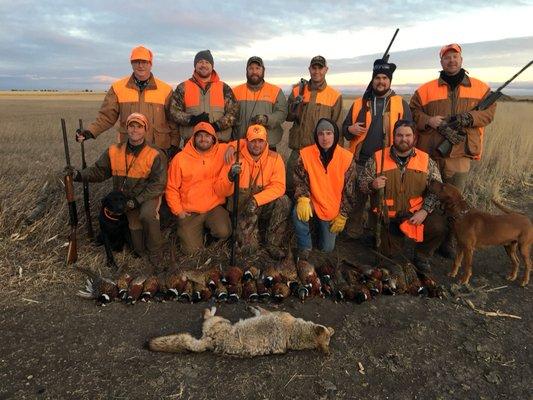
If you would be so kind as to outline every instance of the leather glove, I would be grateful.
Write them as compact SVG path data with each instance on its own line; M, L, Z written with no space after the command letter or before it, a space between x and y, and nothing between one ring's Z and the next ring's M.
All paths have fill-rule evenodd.
M126 206L128 210L132 210L138 208L140 205L138 201L134 198L129 198L126 203Z
M344 230L347 219L348 218L339 213L334 219L330 221L330 232L336 234L340 233Z
M63 174L65 175L69 175L72 177L73 181L81 181L81 175L79 171L71 166L69 168L68 166L63 169Z
M190 126L194 126L198 124L200 122L209 122L209 114L205 112L202 113L197 115L192 115L189 120L189 124Z
M264 114L260 114L253 116L250 123L257 124L264 126L267 126L268 122L268 116Z
M87 130L88 129L80 130L82 129L77 129L76 132L76 141L80 142L84 140L90 139L94 139L94 136L91 131Z
M298 219L304 222L308 222L309 220L313 215L310 198L306 197L300 197L297 201L296 207L296 211Z
M236 177L241 173L241 168L242 170L240 163L234 163L230 168L229 172L228 173L228 178L230 182L234 182Z
M473 124L473 118L471 114L467 112L464 113L455 115L449 118L449 125L454 128L456 129L462 127L467 128L472 126Z
M454 145L465 141L467 136L463 133L455 130L450 127L445 123L438 126L437 130L438 132Z
M166 151L166 154L169 162L180 150L179 147L174 145L171 145Z

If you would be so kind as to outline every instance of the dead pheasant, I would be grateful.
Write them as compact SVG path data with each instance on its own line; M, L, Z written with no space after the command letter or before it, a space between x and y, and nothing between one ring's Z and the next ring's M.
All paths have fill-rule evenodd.
M250 301L257 301L259 297L257 291L256 281L252 279L253 280L247 280L247 281L243 283L243 299Z
M422 286L418 277L416 269L414 265L410 263L407 263L401 266L404 273L405 277L407 292L412 295L417 295L424 294L425 290Z
M286 283L276 283L272 288L272 297L273 297L275 301L280 302L289 297L291 293L291 289L289 287Z
M302 300L308 296L316 296L321 295L321 285L320 280L313 265L308 262L304 260L299 260L296 266L298 277L304 289L299 288L299 296ZM307 293L305 293L305 289L307 289Z
M131 281L128 290L128 294L126 300L127 304L134 304L140 297L143 291L144 285L145 279L146 281L146 276L139 276Z
M243 270L240 268L235 266L231 266L226 272L225 270L224 276L228 285L237 285L241 283L243 276Z
M261 274L261 270L258 268L253 266L249 266L251 267L246 268L243 275L243 282L246 282L252 280L256 280Z
M215 267L213 268L207 272L206 276L207 284L213 291L215 290L218 283L223 279L223 275L220 267Z
M106 278L101 277L89 269L81 268L77 269L88 276L84 290L78 290L77 295L86 299L95 299L98 303L103 305L115 300L118 296L118 288L116 283Z
M226 286L228 295L228 302L232 303L236 302L241 298L242 294L242 285L240 282L236 284L229 284Z
M264 274L264 285L268 288L272 288L275 284L280 283L283 281L282 275L281 275L280 271L276 265L271 264L265 269Z
M186 280L183 289L180 294L179 299L180 302L187 303L192 301L193 291L193 282L189 280Z
M131 282L134 278L126 272L124 272L118 277L117 282L117 286L119 290L118 295L118 297L122 300L126 300L129 286Z
M145 281L144 280L142 293L140 299L141 301L146 302L153 298L158 291L160 286L158 277L154 275L151 275L153 276L149 276Z
M260 301L265 301L269 299L270 299L271 295L269 288L264 284L264 279L261 278L263 277L261 277L256 280L256 284L257 292Z
M215 299L218 301L226 301L228 298L228 293L226 288L221 281L216 285L215 294Z
M212 294L211 290L209 289L205 283L206 282L193 282L193 289L192 300L194 303L202 301L207 301L211 298Z
M167 293L170 298L178 299L181 293L184 291L187 280L184 275L176 272L172 272L166 276L165 281L165 285Z

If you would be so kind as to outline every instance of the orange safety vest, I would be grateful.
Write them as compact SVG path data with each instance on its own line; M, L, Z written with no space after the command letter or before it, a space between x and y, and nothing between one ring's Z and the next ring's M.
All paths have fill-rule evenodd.
M280 90L280 88L265 81L261 89L257 91L251 91L246 83L240 85L233 88L233 91L237 101L263 101L275 104Z
M397 120L403 118L403 104L402 97L398 95L390 96L389 125L389 145L393 144L393 134L394 126ZM353 102L352 113L352 122L355 123L363 105L362 98L358 98ZM355 154L359 145L363 142L366 137L367 133L355 137L350 141L349 150ZM370 105L368 104L369 100L367 102L365 118L365 125L368 129L372 121L372 116L370 112Z
M324 221L331 221L339 214L344 186L345 173L349 168L353 159L353 154L347 150L337 145L332 158L326 169L320 160L320 152L316 144L301 149L300 154L305 169L309 177L311 200L312 205L317 217Z
M131 77L127 77L117 81L112 84L113 89L118 99L118 103L138 103L140 100L140 90L132 88L126 86ZM172 89L168 84L154 77L157 87L155 90L145 90L141 93L144 95L144 102L149 103L164 105L167 98ZM138 111L142 113L142 110Z
M439 101L449 101L449 86L446 84L439 85L439 79L435 79L421 86L417 91L420 101L421 107L426 107L429 103ZM469 76L470 86L466 86L461 84L457 87L459 91L458 96L459 99L469 99L473 105L477 104L487 93L491 89L483 82ZM467 128L468 141L471 153L474 159L481 159L484 130L484 127ZM470 136L469 131L479 133L479 140ZM453 113L458 110L449 109ZM456 152L452 148L452 156ZM464 112L470 109L465 109Z
M427 180L429 169L429 155L418 149L415 150L415 154L411 157L402 175L395 160L390 155L391 146L385 149L383 173L381 171L381 163L382 151L378 150L375 154L376 171L377 175L384 175L387 179L387 184L385 188L385 199L388 209L388 217L393 218L400 212L409 212L413 213L421 209L423 204L423 199L422 195L427 187ZM423 225L416 226L405 221L400 225L400 229L409 237L417 241L423 241ZM374 196L374 212L377 212L376 198Z
M325 86L327 87L323 90L317 92L316 100L316 104L321 104L332 107L333 107L341 94L330 86ZM304 88L303 99L303 103L309 103L311 94L311 93L307 84ZM299 88L297 84L292 91L293 96L296 97L300 95Z
M224 100L223 87L224 83L220 80L211 83L208 91L205 94L198 85L190 79L189 79L184 82L184 98L185 112L192 115L197 115L205 112L209 114L209 122L213 123L219 119L224 115L224 108L225 104ZM192 136L194 127L190 126L180 126L180 131L184 136L186 140ZM230 131L232 129L227 129L217 134L218 137Z
M141 150L137 156L131 153L126 151L127 147L127 143L118 143L110 146L108 151L111 167L112 176L126 177L134 179L144 179L148 178L151 172L152 166L155 159L159 154L157 150L147 145Z

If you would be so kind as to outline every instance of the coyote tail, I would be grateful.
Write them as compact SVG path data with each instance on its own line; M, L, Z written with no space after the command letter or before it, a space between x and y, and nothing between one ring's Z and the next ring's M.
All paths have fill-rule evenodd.
M180 353L189 352L203 352L211 349L211 341L205 338L197 339L187 333L182 333L180 334L176 334L158 337L149 340L148 347L151 351L162 352Z

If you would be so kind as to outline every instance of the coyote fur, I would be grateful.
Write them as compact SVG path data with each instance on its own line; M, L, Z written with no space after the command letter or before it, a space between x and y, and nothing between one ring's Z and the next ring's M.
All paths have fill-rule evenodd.
M330 339L334 332L333 328L321 325L295 317L286 312L271 312L259 307L249 307L254 317L242 320L232 325L230 321L220 316L215 316L216 307L204 310L204 319L201 338L197 339L187 333L176 334L154 338L148 341L148 348L153 351L182 353L187 352L203 352L209 350L219 354L243 357L250 357L269 354L281 354L291 350L317 349L325 353L329 353L329 345Z

